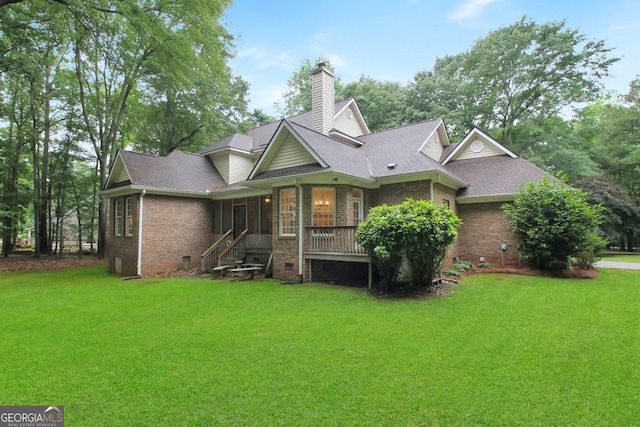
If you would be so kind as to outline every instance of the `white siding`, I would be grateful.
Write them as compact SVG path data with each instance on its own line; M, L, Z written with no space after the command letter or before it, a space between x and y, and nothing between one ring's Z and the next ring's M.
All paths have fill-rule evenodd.
M266 170L276 170L291 167L317 163L313 157L300 143L293 135L289 134L285 139L275 154L273 159Z
M505 153L495 148L491 143L485 142L480 139L476 139L468 144L463 149L455 158L454 160L459 160L475 158L494 156L500 155L504 155ZM471 148L475 142L482 142L483 146L482 150L478 152L474 152Z
M229 159L228 154L220 156L220 155L211 158L214 165L226 183L229 184L229 178L230 180L229 171Z
M253 159L245 156L241 156L236 154L230 154L229 159L229 179L228 183L231 184L238 182L243 181L247 179L252 169L254 164Z
M117 183L126 181L130 180L130 178L125 167L123 166L122 166L114 182Z
M335 129L348 135L352 137L360 136L366 134L366 129L362 126L360 122L356 117L355 111L351 113L351 118L348 117L347 110L344 110L336 117L334 125Z
M312 77L312 129L321 133L327 135L334 126L334 77L326 71L323 66L321 71L316 72Z
M421 152L431 158L439 162L443 151L443 148L439 139L437 130L428 140L422 149Z

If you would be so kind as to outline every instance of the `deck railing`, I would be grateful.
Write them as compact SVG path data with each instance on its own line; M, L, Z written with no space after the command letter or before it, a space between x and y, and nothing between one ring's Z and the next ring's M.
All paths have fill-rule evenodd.
M209 271L215 265L213 264L217 262L219 253L227 247L228 240L233 230L229 230L224 234L204 252L201 256L201 271L204 272Z
M307 227L308 252L321 253L366 255L367 251L356 242L355 235L357 226L336 226L332 227Z

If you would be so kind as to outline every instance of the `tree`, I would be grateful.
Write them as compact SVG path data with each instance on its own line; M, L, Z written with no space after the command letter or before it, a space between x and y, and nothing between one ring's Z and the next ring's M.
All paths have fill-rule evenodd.
M565 175L570 179L581 176L592 176L602 173L600 167L591 155L593 148L592 141L586 140L580 137L575 130L573 124L557 116L544 119L538 118L515 125L512 131L513 138L512 149L519 155L543 169L557 176Z
M200 75L210 73L209 78L215 81L218 75L230 75L226 61L231 55L231 37L218 21L229 2L225 0L201 2L194 0L176 3L153 0L143 4L126 2L115 3L115 13L110 9L106 11L89 8L77 15L74 23L73 56L78 85L79 102L84 120L85 130L93 147L98 164L101 189L106 182L108 168L118 148L122 146L121 131L127 118L125 114L131 96L136 90L153 84L152 76L171 76L161 80L164 84L161 97L175 96L178 83L186 81L196 72ZM99 212L98 255L103 257L106 238L106 206L101 202ZM163 138L168 145L175 144L176 138L170 128L180 121L180 117L168 112L169 120ZM166 112L174 107L170 99L165 105ZM223 85L219 85L219 91L229 90ZM176 87L170 86L175 81Z
M345 85L341 95L346 98L351 97L356 100L361 111L369 128L372 132L376 132L400 126L404 124L404 118L402 112L402 105L404 101L404 89L398 82L381 82L376 80L371 77L362 75L358 81Z
M600 227L604 236L609 240L610 244L620 244L621 250L633 251L634 243L640 234L640 207L623 189L620 185L602 176L577 177L571 184L589 193L589 203L603 206L603 221Z
M593 245L596 251L599 245L593 243L597 238L598 227L602 220L600 207L588 203L588 194L584 191L571 188L565 184L545 177L542 181L525 185L516 193L514 203L502 206L513 228L520 240L519 248L522 257L536 262L537 266L542 269L559 269L568 268L569 258L583 252Z
M411 109L438 112L444 110L447 122L470 129L470 124L490 131L497 130L501 143L512 145L512 129L518 122L557 115L563 108L578 102L585 102L595 98L602 86L601 80L608 75L609 67L619 59L610 56L611 50L601 41L588 40L586 36L566 27L566 21L538 24L525 17L510 26L493 31L484 38L476 41L469 51L437 61L433 71L417 75L412 90L414 96L409 96L407 100Z
M275 108L282 117L287 117L310 111L312 107L311 102L312 98L311 81L312 72L316 70L319 63L324 63L326 68L333 70L333 66L331 65L330 61L320 56L312 63L309 58L305 58L302 63L288 80L288 89L284 94L282 103L275 103ZM335 99L339 101L342 97L343 85L337 76L334 80L335 94Z
M460 219L447 207L438 207L431 201L408 199L401 204L392 206L384 205L372 208L364 221L359 226L356 233L357 241L366 248L371 256L375 258L378 266L383 275L383 282L389 286L397 285L402 261L405 257L411 268L412 286L419 289L431 288L434 277L441 268L449 246L453 243L457 235L456 229L461 223Z

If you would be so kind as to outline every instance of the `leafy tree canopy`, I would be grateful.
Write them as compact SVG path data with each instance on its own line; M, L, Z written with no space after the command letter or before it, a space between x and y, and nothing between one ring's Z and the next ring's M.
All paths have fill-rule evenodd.
M610 56L611 49L605 46L604 41L593 41L577 31L567 28L565 21L538 24L524 16L520 21L510 26L496 30L476 42L467 52L437 60L432 72L418 73L409 89L412 95L407 98L411 114L434 114L446 113L445 117L455 130L462 129L466 132L473 126L500 131L500 141L510 145L512 128L521 121L539 117L548 117L558 114L562 108L577 102L593 100L601 88L601 80L608 75L609 67L619 59Z
M274 105L281 117L287 117L310 111L312 107L311 102L312 97L311 82L311 78L312 72L316 70L319 63L324 63L326 68L333 71L333 67L329 60L323 57L318 57L313 63L309 58L305 58L302 63L294 72L288 80L288 88L283 97L283 101ZM335 90L335 100L341 100L343 96L343 84L337 75L334 80Z

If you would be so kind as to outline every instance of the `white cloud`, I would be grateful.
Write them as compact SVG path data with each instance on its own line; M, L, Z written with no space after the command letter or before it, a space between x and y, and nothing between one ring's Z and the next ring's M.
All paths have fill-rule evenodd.
M252 103L256 105L261 107L264 111L270 114L274 114L273 105L277 102L281 101L283 94L288 90L288 86L285 82L285 84L276 84L268 85L266 88L257 90L253 95Z
M499 0L467 0L465 3L460 5L449 18L453 20L459 22L478 17L484 8L490 4L495 2Z
M611 27L611 30L618 31L622 31L629 30L633 28L631 25L618 25Z
M262 45L258 45L239 51L236 56L239 59L246 59L250 60L255 68L263 70L270 68L277 68L289 71L295 68L295 60L292 54L288 51L280 51L278 52Z

